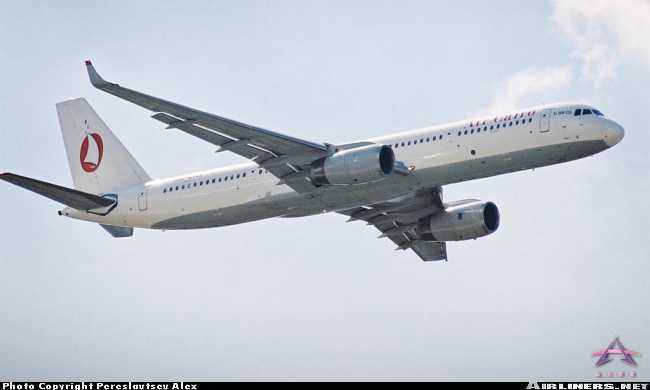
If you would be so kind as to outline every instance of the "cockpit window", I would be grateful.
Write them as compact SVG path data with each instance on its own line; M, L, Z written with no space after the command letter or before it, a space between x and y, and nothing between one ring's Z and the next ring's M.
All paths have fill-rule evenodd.
M574 113L574 116L586 115L590 115L594 114L598 116L604 116L604 114L598 110L594 109L576 109Z

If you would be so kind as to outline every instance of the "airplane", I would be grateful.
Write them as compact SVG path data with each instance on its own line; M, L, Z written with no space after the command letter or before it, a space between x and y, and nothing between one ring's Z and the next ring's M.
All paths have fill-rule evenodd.
M446 242L472 240L494 233L500 225L500 211L493 202L474 199L444 202L442 187L451 184L571 161L593 155L616 145L625 136L623 127L594 107L586 104L560 103L527 108L502 115L481 117L344 144L312 142L215 115L155 97L103 80L89 60L85 62L90 81L95 88L133 103L154 113L151 117L171 129L186 133L218 147L217 152L232 152L251 162L162 179L152 179L123 145L84 98L60 102L56 106L74 186L69 188L10 173L0 173L1 179L66 205L58 215L99 224L114 237L131 237L135 228L170 230L214 228L276 217L291 218L335 212L375 227L383 238L391 240L398 250L411 250L425 261L448 260Z

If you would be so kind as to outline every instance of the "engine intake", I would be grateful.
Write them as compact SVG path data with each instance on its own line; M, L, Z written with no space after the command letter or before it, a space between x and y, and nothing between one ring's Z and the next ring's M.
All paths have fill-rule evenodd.
M393 150L389 146L381 145L368 145L338 152L328 157L315 161L312 165L310 174L312 182L317 186L332 185L347 185L367 183L385 178L393 173L395 162L395 158Z
M485 202L474 200L469 200L446 208L443 212L421 219L418 223L417 232L424 240L433 241L458 241L474 239L488 235L494 232L498 229L500 220L500 214L496 205L491 202Z

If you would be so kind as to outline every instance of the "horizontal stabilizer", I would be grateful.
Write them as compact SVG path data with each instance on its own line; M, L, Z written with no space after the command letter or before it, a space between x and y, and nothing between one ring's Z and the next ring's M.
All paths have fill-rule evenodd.
M116 238L124 238L133 236L133 231L135 230L131 227L121 227L109 225L100 224L100 226L106 230L111 235Z
M114 204L115 200L87 193L53 184L25 177L10 173L1 173L0 179L8 182L56 201L72 208L83 211L105 208Z

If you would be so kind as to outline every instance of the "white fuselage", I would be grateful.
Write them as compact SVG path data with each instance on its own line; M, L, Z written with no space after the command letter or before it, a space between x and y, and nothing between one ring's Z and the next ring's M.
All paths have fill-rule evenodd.
M117 192L118 205L105 216L78 211L68 208L62 213L70 217L111 225L160 229L195 229L229 225L274 217L298 217L339 210L398 198L416 190L564 162L592 155L616 144L623 136L623 129L612 120L596 114L575 116L574 110L591 107L577 104L556 104L527 109L496 117L488 117L393 134L363 141L392 146L396 158L414 170L409 176L392 175L376 182L343 186L325 186L308 193L298 193L265 170L252 163L215 169L172 178L153 180L142 186Z

